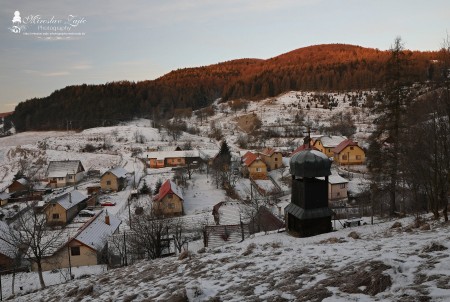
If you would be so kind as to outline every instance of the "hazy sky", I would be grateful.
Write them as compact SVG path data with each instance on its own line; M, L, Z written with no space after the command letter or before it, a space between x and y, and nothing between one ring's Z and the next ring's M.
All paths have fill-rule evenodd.
M450 0L417 1L413 0L323 0L259 0L249 1L231 0L217 1L199 0L195 1L169 0L162 1L150 0L54 0L12 1L0 0L0 112L11 111L16 104L29 98L48 96L52 91L74 84L94 84L122 80L137 81L156 78L174 69L211 64L238 58L269 58L304 46L327 43L346 43L382 49L388 49L396 36L402 36L407 49L438 50L450 26ZM31 15L39 15L46 19L66 19L71 15L86 19L85 23L73 28L71 32L85 32L83 37L58 40L48 40L20 33L14 33L10 30L15 11L19 11L22 20Z

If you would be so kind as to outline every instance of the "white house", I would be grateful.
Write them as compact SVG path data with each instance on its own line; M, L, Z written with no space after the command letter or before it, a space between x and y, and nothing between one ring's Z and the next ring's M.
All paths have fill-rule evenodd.
M80 160L67 160L65 161L50 161L46 174L51 187L53 188L58 187L62 187L75 184L79 182L83 179L85 170Z

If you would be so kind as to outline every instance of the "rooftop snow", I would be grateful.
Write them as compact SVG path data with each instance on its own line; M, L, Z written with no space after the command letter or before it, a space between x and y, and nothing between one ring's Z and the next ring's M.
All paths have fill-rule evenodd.
M98 215L92 218L92 221L87 223L74 238L80 242L98 251L103 249L108 237L114 233L118 228L121 223L119 219L112 215L108 214L109 218L109 224L106 223L105 218L107 214L107 211L103 211Z
M77 190L72 191L64 194L55 198L51 201L59 204L64 208L67 210L73 207L83 201L87 199L89 197Z
M78 168L81 163L79 160L69 160L65 161L51 161L49 164L47 171L47 177L64 177L68 174L75 174L78 172Z

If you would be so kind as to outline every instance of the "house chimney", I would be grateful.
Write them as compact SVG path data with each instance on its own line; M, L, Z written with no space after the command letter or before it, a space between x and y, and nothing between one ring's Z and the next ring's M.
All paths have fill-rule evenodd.
M110 225L110 218L107 210L106 209L105 222L107 225Z

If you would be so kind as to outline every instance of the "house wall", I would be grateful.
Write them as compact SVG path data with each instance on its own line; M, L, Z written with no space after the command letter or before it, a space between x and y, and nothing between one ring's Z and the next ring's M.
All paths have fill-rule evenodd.
M160 201L154 201L153 204L153 208L156 212L156 213L169 216L173 216L182 215L183 211L183 201L175 194L168 194ZM170 195L172 195L172 198L170 198Z
M328 147L323 146L322 142L320 140L316 140L313 144L313 146L317 148L320 151L329 157L333 157L333 154L334 156L332 149L333 151L334 147L326 146Z
M47 223L50 224L62 225L67 223L67 213L65 209L60 205L56 203L54 204L49 204L45 209ZM53 214L58 214L60 218L53 218Z
M166 166L184 166L186 162L185 159L185 158L180 157L176 157L174 158L166 158L165 160Z
M248 167L248 174L250 178L255 179L266 179L267 177L267 167L265 163L261 160L257 159ZM260 171L257 170L259 169Z
M80 246L80 255L70 255L70 263L71 267L87 266L92 265L97 265L98 261L97 252L75 240L69 245L72 246ZM69 259L70 247L65 246L61 249L50 257L46 257L43 261L42 266L43 271L47 271L55 269L65 268L69 268ZM32 271L37 271L37 265L34 263L32 263Z
M149 160L149 164L150 168L161 168L165 167L164 160L158 160L155 158L150 158Z
M76 174L68 174L66 179L66 183L69 184L75 184L79 182L83 179L84 175L84 173L82 172L80 172Z
M263 154L261 154L263 160L267 166L268 169L271 170L277 169L283 167L282 160L282 156L281 152L274 152L271 157Z
M328 199L330 200L333 200L345 198L347 197L347 190L348 184L344 183L340 184L329 184L331 183L328 184L329 190L328 189L329 193Z
M66 177L49 177L48 180L50 183L50 187L52 188L56 188L63 187L67 185L67 181Z
M113 173L107 172L101 177L100 185L103 190L107 190L118 191L119 189L119 182L117 178ZM109 184L107 183L110 182Z
M348 146L342 150L339 154L334 154L334 161L340 164L341 165L348 165L363 164L365 161L365 152L358 146Z
M8 270L13 268L14 260L5 255L1 253L0 254L0 269L3 270Z

